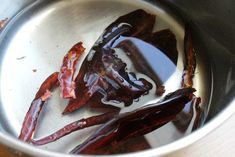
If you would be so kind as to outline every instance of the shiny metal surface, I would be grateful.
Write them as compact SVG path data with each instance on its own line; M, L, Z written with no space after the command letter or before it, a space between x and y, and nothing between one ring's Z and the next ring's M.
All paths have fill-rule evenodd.
M159 3L154 2L154 5L141 1L131 1L117 0L113 1L99 0L74 0L60 1L55 0L53 1L37 1L15 17L1 34L0 38L1 64L1 103L0 128L2 128L0 134L0 141L12 147L36 156L63 156L54 152L67 152L76 145L78 144L78 136L80 142L85 139L94 128L84 130L51 144L41 147L47 150L42 150L16 140L19 133L24 116L28 109L29 105L42 81L51 73L58 70L62 59L65 53L72 45L78 41L83 41L88 51L92 45L106 26L121 15L138 8L142 8L158 16L157 29L166 28L170 27L177 36L178 45L178 49L182 54L183 34L183 24L175 16ZM169 124L158 130L147 137L152 145L157 148L137 153L136 155L148 156L164 154L168 152L185 146L200 138L213 129L232 114L234 110L233 97L234 63L234 59L228 50L218 44L207 33L201 33L201 31L196 24L194 32L197 37L197 46L201 53L198 54L198 61L197 74L195 77L195 85L197 89L197 95L201 96L203 101L202 105L205 117L208 111L212 121L207 123L203 128L187 136L175 132ZM85 117L94 114L87 111L79 111L72 115L62 117L60 114L64 107L64 102L60 101L59 94L54 93L55 98L51 100L42 115L37 133L37 137L43 136L78 118ZM169 81L167 86L168 90L176 83L173 77L173 81ZM182 70L182 55L180 56L178 67ZM218 67L217 61L222 62L223 66L228 68L228 72L225 68ZM228 105L221 115L215 118L216 114ZM217 82L225 78L226 86ZM221 98L220 102L215 102L218 98L218 94ZM222 77L218 77L222 72L226 74ZM158 143L155 143L152 139L158 139ZM216 90L225 87L225 90ZM210 104L211 106L210 110L207 109Z

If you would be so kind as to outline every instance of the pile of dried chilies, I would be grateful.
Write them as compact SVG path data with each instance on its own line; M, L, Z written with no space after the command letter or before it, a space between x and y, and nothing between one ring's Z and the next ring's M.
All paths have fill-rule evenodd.
M195 90L193 87L193 77L196 66L196 58L194 50L192 37L188 28L186 28L185 37L185 66L182 78L181 88L173 92L168 94L157 103L147 105L126 113L120 113L120 108L105 104L100 99L104 99L107 101L113 100L124 103L127 106L131 105L134 100L147 93L153 88L152 84L143 78L137 78L132 72L127 72L126 67L128 65L115 55L115 48L119 47L134 54L135 48L129 44L122 42L116 43L120 36L137 38L150 44L164 52L175 64L177 61L178 54L176 46L176 40L174 34L168 29L152 33L155 22L155 16L148 13L140 9L120 17L106 28L94 45L83 62L76 78L74 75L78 60L85 50L81 42L74 45L64 57L60 72L56 72L50 75L43 83L34 98L24 120L19 139L37 145L43 145L55 141L64 136L81 129L92 126L102 124L99 129L92 134L88 139L71 151L74 154L93 154L95 150L103 147L111 143L120 141L144 135L158 128L175 119L178 114L182 111L186 104L197 104L198 114L200 114L200 109L199 107L200 99L194 95ZM44 138L37 140L33 139L38 119L45 103L51 96L51 91L60 85L61 93L61 97L69 100L68 106L64 109L63 114L67 114L79 109L83 106L88 104L92 107L106 109L103 114L83 119L70 123L63 128ZM164 87L159 80L152 75L150 70L145 73L156 83L156 95L160 96L165 92ZM140 69L144 66L136 63L136 67Z

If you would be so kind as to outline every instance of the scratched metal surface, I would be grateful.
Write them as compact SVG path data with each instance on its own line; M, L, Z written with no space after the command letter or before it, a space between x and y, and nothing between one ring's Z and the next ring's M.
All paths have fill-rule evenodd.
M183 67L183 63L182 59L184 28L181 22L174 17L171 13L158 3L154 6L141 1L129 1L119 0L113 1L97 0L57 0L53 1L39 1L27 8L13 19L7 28L3 31L0 46L1 56L1 111L0 120L2 131L6 132L14 137L18 136L24 117L29 107L30 103L43 80L50 74L59 69L63 56L72 45L79 41L83 41L86 48L87 52L106 26L120 16L133 10L141 8L152 13L157 15L157 19L156 30L165 28L169 28L176 34L178 43L177 47L181 55L179 59L178 67L181 71ZM73 114L66 116L60 116L65 106L66 102L59 97L59 91L56 90L53 97L45 108L41 116L36 137L44 136L81 117L87 117L96 114L83 109ZM197 74L195 77L195 86L197 89L197 95L202 97L203 102L202 105L206 115L208 106L210 103L210 95L212 91L211 70L206 64L204 56L199 53L198 58ZM58 141L41 147L41 148L58 152L67 152L76 145L83 141L96 127L80 131ZM146 138L153 147L158 147L172 142L185 136L181 134L169 124L157 131L146 136ZM175 84L181 80L172 78L165 84L167 91L171 91L176 88ZM157 139L157 143L152 139ZM144 102L147 103L152 100Z

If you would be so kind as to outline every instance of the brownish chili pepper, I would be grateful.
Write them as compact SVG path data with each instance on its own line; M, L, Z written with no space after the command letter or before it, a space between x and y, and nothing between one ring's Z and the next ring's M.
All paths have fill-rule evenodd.
M39 116L40 113L46 100L51 96L50 90L57 85L58 81L57 76L58 78L58 72L56 72L52 74L44 81L36 95L24 119L24 120L19 137L20 140L27 142L31 142L37 123Z
M189 29L190 29L189 26L186 26L185 29L184 45L185 61L185 65L183 73L181 86L184 87L192 87L193 85L193 78L196 67L196 54L194 49L192 35Z
M114 141L118 142L119 141L124 140L129 138L143 135L152 131L160 127L165 124L174 119L179 112L184 108L185 104L191 100L193 93L196 90L192 88L183 88L185 89L180 89L174 92L169 94L161 101L157 103L153 104L147 105L136 110L118 115L103 125L93 134L84 142L71 151L71 153L76 154L92 154L93 151L109 144Z
M58 79L60 83L61 90L61 94L62 98L68 99L69 98L76 98L74 88L75 90L74 75L74 74L76 70L76 66L80 57L85 50L86 49L82 46L82 42L79 42L73 46L65 56L63 60L63 63L61 67L60 72L58 76Z
M53 142L75 131L79 130L92 126L101 124L106 122L111 119L117 114L118 114L118 111L113 111L115 112L110 112L95 116L90 117L88 118L84 118L77 121L71 123L60 129L54 133L48 136L38 140L32 140L32 143L36 145L43 145L48 143Z
M197 97L194 95L192 99L185 107L177 116L173 123L179 131L184 132L189 129L192 131L198 128L200 124L201 120L201 107L200 109L201 98ZM193 38L191 33L190 26L187 24L185 27L184 47L185 63L184 71L183 72L181 86L184 87L192 87L193 85L193 79L196 67L196 52L194 48ZM189 128L187 128L191 126L193 127Z

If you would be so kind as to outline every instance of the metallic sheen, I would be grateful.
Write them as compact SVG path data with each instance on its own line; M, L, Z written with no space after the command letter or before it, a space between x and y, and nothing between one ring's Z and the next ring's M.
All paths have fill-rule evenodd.
M137 1L117 0L110 1L104 0L41 0L33 2L30 0L2 0L0 8L0 18L10 17L11 19L5 29L0 33L0 53L1 57L0 62L1 67L0 76L0 92L1 96L0 111L0 142L12 148L34 156L67 157L64 153L69 151L80 142L84 140L96 127L94 127L77 132L54 143L43 146L37 148L17 140L24 117L35 94L43 80L53 72L58 71L64 55L72 46L79 41L83 41L86 48L87 52L106 26L120 16L135 9L142 8L145 10L157 15L156 31L165 28L170 28L177 36L177 47L180 54L178 65L179 70L183 70L183 53L184 21L191 20L194 27L193 32L197 40L197 48L199 52L195 80L196 94L203 99L202 105L204 118L206 122L201 128L194 132L189 134L181 134L175 131L170 124L146 136L150 144L155 148L141 152L123 155L124 156L153 156L162 155L184 147L201 138L221 124L225 120L235 111L235 103L234 99L235 85L235 58L231 51L235 52L232 46L224 43L218 38L211 25L211 29L205 27L205 23L216 22L210 19L210 11L214 12L212 7L198 14L203 20L194 15L188 8L197 10L193 0L191 0L181 5L180 1L167 0L163 2L153 0L147 1L135 0ZM60 98L57 90L52 100L50 100L41 116L38 128L37 137L44 136L58 129L72 121L95 114L85 110L78 111L74 114L62 117L61 114L65 106L65 102ZM165 84L168 91L175 90L178 80L174 78L180 75L176 72ZM225 41L230 38L223 37ZM226 9L230 9L228 5Z

